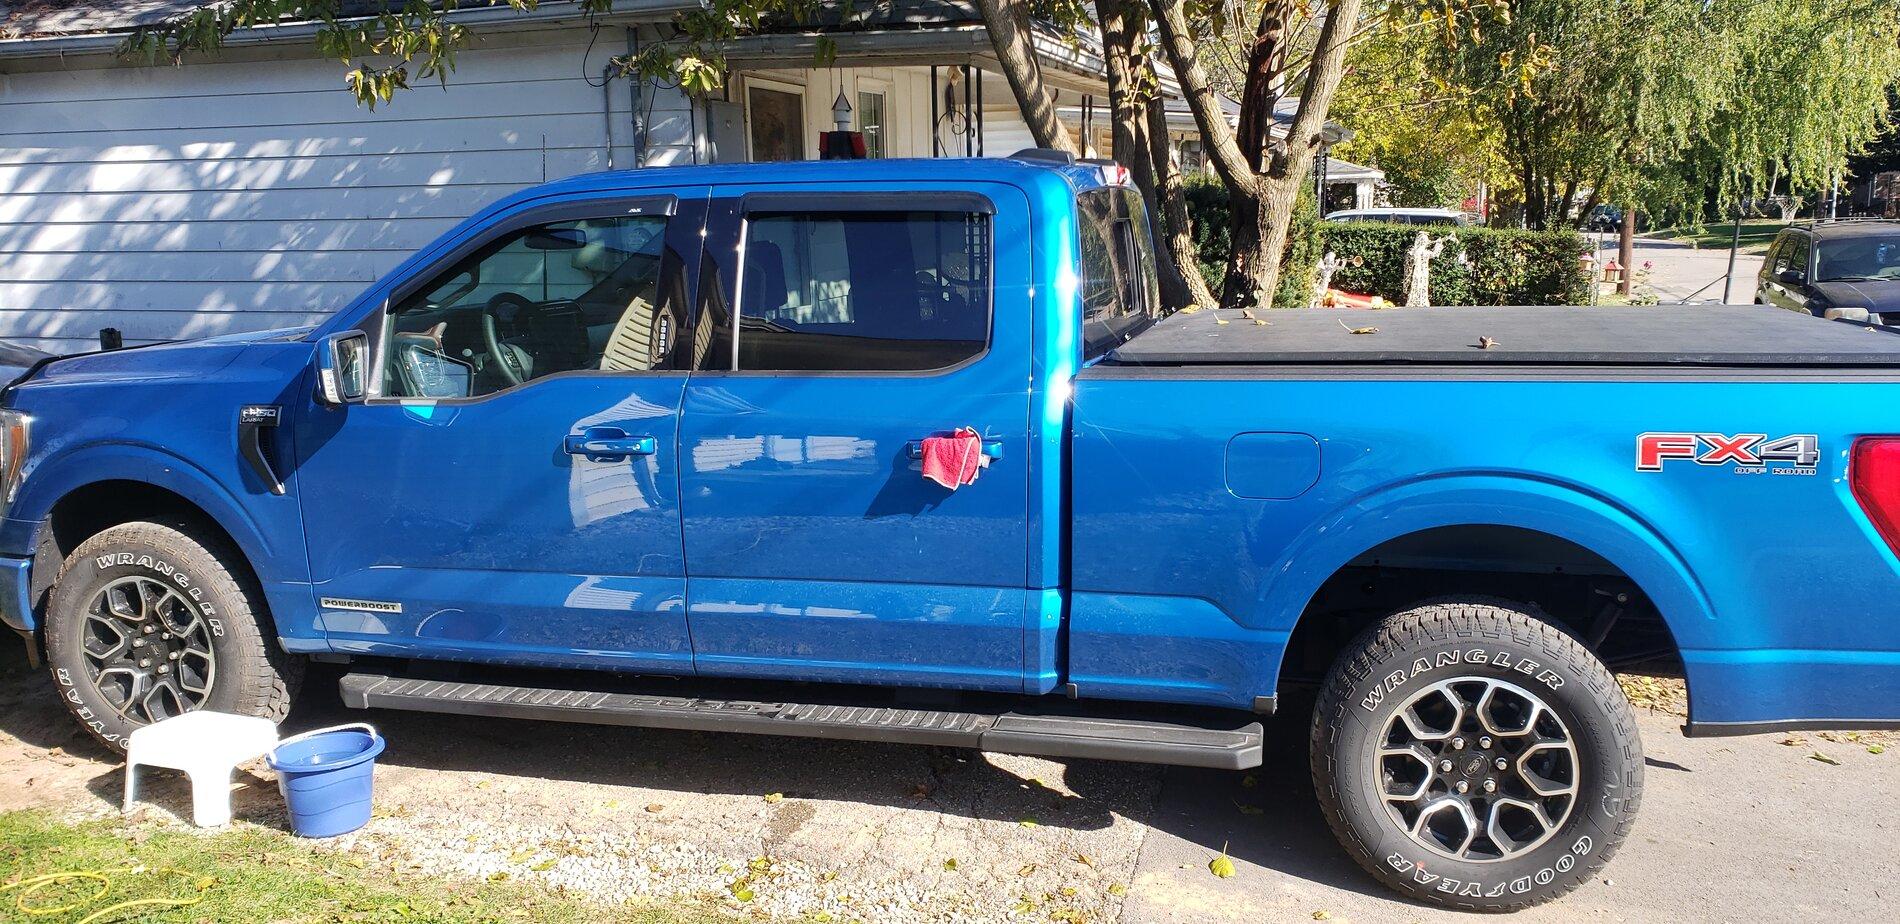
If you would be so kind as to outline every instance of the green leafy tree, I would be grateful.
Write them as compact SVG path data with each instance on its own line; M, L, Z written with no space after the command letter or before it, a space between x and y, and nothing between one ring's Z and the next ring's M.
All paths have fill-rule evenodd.
M1499 154L1510 167L1528 226L1554 229L1582 217L1597 200L1632 202L1653 210L1697 207L1708 193L1727 205L1785 184L1814 190L1886 126L1888 91L1900 75L1900 9L1883 0L1645 0L1507 0L1497 16L1474 20L1466 28L1442 30L1423 58L1427 71L1462 96L1473 117L1496 125Z

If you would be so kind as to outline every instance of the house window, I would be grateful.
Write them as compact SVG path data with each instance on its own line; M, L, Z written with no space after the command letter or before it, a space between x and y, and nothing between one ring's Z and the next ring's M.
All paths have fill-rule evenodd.
M886 151L885 94L881 92L872 92L860 91L858 95L858 113L860 130L864 139L867 158L883 158L887 156Z
M804 160L806 156L803 144L804 126L803 99L801 94L754 85L748 88L748 101L752 161L759 162Z

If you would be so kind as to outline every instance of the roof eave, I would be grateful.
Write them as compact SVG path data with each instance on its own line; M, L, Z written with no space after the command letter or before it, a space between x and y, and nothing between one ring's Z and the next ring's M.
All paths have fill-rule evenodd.
M662 19L675 13L704 8L703 0L617 0L611 13L589 15L577 0L541 3L536 9L521 12L506 6L459 9L447 14L453 21L493 32L585 21L607 23L648 22ZM106 54L114 54L130 32L122 31L76 35L58 35L0 40L0 60ZM225 47L249 47L310 42L322 25L311 21L276 25L255 26L233 32L222 41Z

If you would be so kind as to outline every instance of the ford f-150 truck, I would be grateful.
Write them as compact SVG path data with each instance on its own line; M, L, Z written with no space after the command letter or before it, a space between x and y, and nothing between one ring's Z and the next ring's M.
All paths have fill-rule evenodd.
M1311 709L1311 764L1323 809L1347 851L1384 882L1418 899L1499 911L1554 898L1598 872L1632 826L1644 772L1636 722L1607 664L1679 662L1691 694L1688 734L1900 724L1900 333L1758 307L1184 311L1161 316L1143 204L1117 167L1029 152L1011 159L687 167L588 175L530 189L483 209L317 326L37 360L5 390L0 435L0 613L44 658L72 714L111 745L139 726L201 707L282 719L309 660L337 663L346 705L671 728L836 737L1241 769L1263 761L1262 715ZM949 479L923 477L932 453L955 450L984 465Z

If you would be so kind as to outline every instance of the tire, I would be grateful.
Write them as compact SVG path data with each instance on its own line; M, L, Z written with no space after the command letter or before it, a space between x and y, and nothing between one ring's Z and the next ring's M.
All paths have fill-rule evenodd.
M47 661L60 696L78 721L107 746L123 752L126 738L136 727L186 711L204 709L283 720L301 676L303 663L280 651L266 628L262 594L244 576L236 550L224 543L203 538L182 524L139 521L110 527L86 540L66 559L49 597L45 625Z
M1589 880L1607 864L1630 830L1639 805L1643 773L1641 745L1632 710L1609 671L1573 636L1527 607L1496 599L1437 600L1376 622L1351 643L1332 668L1315 707L1311 747L1312 772L1322 810L1346 852L1382 882L1413 899L1460 910L1512 912L1557 898Z

